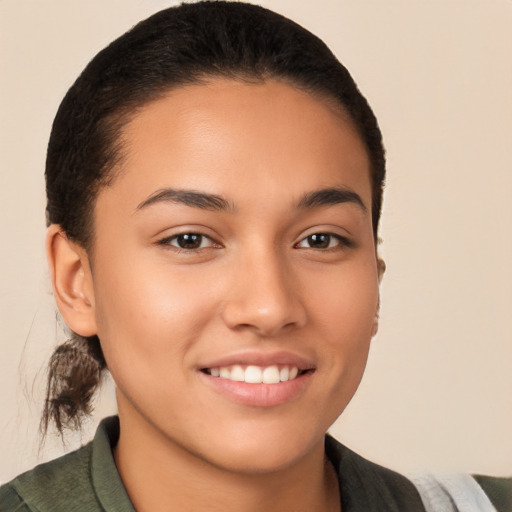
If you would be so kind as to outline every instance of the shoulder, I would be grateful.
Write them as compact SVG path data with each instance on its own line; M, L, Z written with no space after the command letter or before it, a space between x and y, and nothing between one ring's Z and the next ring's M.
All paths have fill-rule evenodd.
M498 512L508 512L512 511L512 477L507 478L505 477L495 477L479 475L474 475L473 477L486 494Z
M505 478L455 473L424 473L413 475L407 477L369 461L344 446L328 435L326 441L326 453L338 474L342 503L345 511L373 510L377 511L470 512L512 512L512 478Z
M442 472L437 474L425 473L417 474L412 478L420 493L428 511L446 510L448 512L454 511L471 512L512 512L512 478L483 476L479 475L472 476L468 474L449 472Z
M88 510L92 511L99 507L93 491L90 473L90 466L92 450L90 444L76 451L44 464L40 465L29 471L20 475L0 488L0 511L5 512L13 510L19 511Z
M71 512L115 510L119 512L134 512L134 509L125 490L115 464L112 451L119 437L119 423L117 417L111 417L102 421L92 442L76 451L39 466L19 476L0 488L0 512L59 512L63 511Z
M22 498L18 495L14 489L10 484L5 484L7 485L0 486L0 512L9 512L13 511L20 512L29 512L31 509L24 503Z

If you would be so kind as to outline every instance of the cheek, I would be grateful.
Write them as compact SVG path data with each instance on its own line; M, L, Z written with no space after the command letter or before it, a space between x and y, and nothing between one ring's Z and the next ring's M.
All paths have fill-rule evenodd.
M322 276L312 276L306 285L309 290L310 302L320 326L328 332L330 343L346 345L347 349L351 344L357 348L361 341L370 339L378 310L379 296L378 281L375 262L371 260L356 262L352 265L340 266L337 270Z
M319 347L324 353L325 374L329 376L328 383L333 402L337 404L340 411L344 408L357 388L362 377L365 368L377 314L379 298L378 281L374 264L370 261L366 265L348 265L324 280L316 280L316 286L311 288L310 304L314 311Z
M179 423L180 411L194 409L194 404L187 393L192 384L194 347L212 318L212 297L204 290L200 290L188 280L175 273L149 272L144 265L137 267L133 265L124 269L117 266L115 275L104 276L98 289L97 314L98 333L108 367L118 391L118 395L123 397L144 416L164 417L169 424ZM164 407L166 413L162 413L162 404L181 404L176 408Z
M95 303L98 332L108 365L114 377L129 368L137 371L141 378L147 373L147 380L159 367L164 371L172 371L172 367L178 360L187 363L186 358L191 346L199 334L211 320L214 307L212 294L206 289L199 288L197 282L169 269L156 267L143 262L137 266L132 260L130 265L117 264L109 267L116 270L96 276Z

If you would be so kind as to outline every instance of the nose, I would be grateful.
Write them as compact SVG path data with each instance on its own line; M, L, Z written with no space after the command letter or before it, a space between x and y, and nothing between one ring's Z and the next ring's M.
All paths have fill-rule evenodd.
M307 315L305 306L301 298L299 281L288 264L273 251L268 251L264 254L254 254L241 260L235 265L236 269L232 274L231 286L223 305L222 316L225 323L229 328L237 330L249 330L261 337L271 337L292 329L301 327L306 323Z

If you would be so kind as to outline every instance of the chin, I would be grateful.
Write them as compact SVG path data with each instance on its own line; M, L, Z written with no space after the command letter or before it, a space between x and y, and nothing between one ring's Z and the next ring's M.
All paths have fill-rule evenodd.
M297 432L278 424L260 427L259 432L239 432L235 435L229 436L223 440L219 439L208 441L208 449L203 452L203 457L210 460L214 465L229 471L244 474L268 474L285 470L295 465L301 460L317 452L323 454L324 446L324 432L309 437L306 431ZM215 446L215 450L210 449Z
M238 450L230 450L211 461L217 467L233 473L244 475L261 475L277 473L289 469L305 456L300 450L296 451L284 451L276 446L271 447L266 447L253 452L246 450L242 452Z

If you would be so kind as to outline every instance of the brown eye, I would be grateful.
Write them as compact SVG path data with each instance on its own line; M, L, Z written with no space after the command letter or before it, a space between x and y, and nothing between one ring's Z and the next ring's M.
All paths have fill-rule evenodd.
M302 248L324 250L347 247L351 247L351 242L343 236L327 233L314 233L301 240L295 247Z
M198 249L201 245L203 237L202 235L190 233L186 233L188 234L183 234L176 236L176 243L180 248L187 249Z
M325 234L319 233L321 234L315 234L308 236L306 240L310 248L324 249L328 248L330 245L332 237L331 235Z
M213 241L207 236L199 233L184 233L165 238L159 242L162 245L168 245L174 247L178 249L187 250L197 250L209 247L213 247L215 245Z

